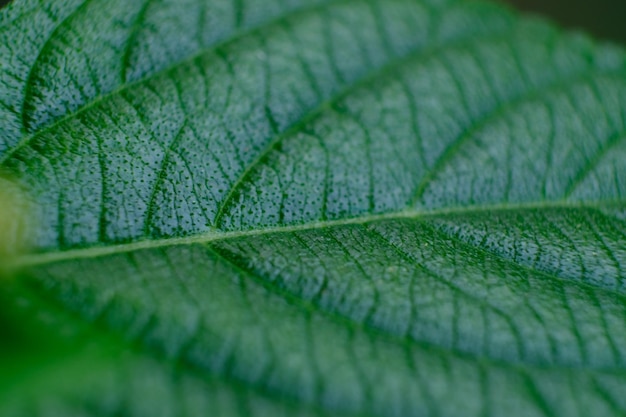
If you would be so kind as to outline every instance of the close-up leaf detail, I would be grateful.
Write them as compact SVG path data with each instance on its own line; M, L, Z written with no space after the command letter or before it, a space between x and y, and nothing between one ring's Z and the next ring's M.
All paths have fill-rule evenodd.
M624 49L490 3L467 0L17 0L0 11L0 267L0 417L349 416L626 416L626 57Z

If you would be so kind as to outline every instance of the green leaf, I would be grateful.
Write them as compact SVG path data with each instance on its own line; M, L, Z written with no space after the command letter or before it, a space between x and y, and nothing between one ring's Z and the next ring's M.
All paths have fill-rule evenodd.
M3 262L15 272L0 283L0 416L33 416L617 416L626 414L626 119L626 56L620 47L595 43L581 34L562 33L538 19L521 18L493 4L460 0L110 0L18 0L0 12L0 155L5 200L1 213L25 212L14 205L28 195L30 251ZM10 222L0 247L9 247L19 234Z

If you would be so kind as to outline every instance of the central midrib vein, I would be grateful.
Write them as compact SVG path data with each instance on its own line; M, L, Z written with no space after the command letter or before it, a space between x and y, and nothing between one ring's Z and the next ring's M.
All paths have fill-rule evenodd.
M148 239L127 243L109 245L95 246L35 254L29 254L18 257L10 264L14 268L21 268L48 264L71 260L95 258L157 248L209 243L247 237L315 230L354 225L362 225L379 222L397 220L413 220L417 221L449 215L460 215L545 209L599 209L613 205L625 205L626 201L616 200L614 201L596 201L586 202L564 201L545 201L514 204L497 204L463 207L449 207L430 210L410 209L387 213L365 215L357 217L323 221L315 221L299 224L267 227L256 229L229 231L213 230L204 233L182 237L170 237L154 239Z

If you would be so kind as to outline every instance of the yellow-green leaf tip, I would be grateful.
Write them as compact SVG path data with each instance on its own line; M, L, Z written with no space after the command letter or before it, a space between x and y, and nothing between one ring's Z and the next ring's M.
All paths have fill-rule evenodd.
M0 176L0 275L5 276L11 268L18 256L26 250L30 228L32 221L30 206L26 194L18 184L5 177Z

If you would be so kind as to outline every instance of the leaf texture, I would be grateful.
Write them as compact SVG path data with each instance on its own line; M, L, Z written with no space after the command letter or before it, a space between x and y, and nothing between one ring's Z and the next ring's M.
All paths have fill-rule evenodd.
M520 18L490 3L443 0L253 0L17 1L0 13L0 168L31 196L33 211L32 251L13 260L22 272L3 287L0 318L7 343L0 364L10 370L0 380L0 414L10 416L350 416L617 416L626 413L626 99L626 57L619 47L594 43L583 35L563 33L536 19Z

